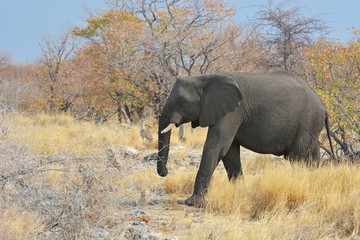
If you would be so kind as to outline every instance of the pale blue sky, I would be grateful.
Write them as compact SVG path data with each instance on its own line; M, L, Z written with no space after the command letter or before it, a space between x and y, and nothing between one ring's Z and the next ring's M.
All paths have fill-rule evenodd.
M35 61L39 56L38 42L41 41L41 36L57 36L62 32L74 26L85 26L85 20L89 15L89 11L96 12L106 8L106 0L0 0L0 52L6 52L11 54L15 63L29 63ZM298 0L297 3L304 8L304 14L309 15L321 15L321 18L325 20L330 30L329 37L345 42L353 35L351 31L346 28L356 27L360 28L360 0ZM237 7L237 22L245 24L259 9L257 6L265 4L267 0L226 0ZM274 0L274 2L279 2L279 0Z

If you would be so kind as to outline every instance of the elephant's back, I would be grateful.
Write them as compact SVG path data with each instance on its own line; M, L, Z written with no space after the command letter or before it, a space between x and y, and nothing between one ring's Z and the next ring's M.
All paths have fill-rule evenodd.
M277 102L282 101L290 101L294 100L299 101L311 101L314 106L322 107L323 105L321 100L312 88L302 79L298 76L294 74L284 71L275 72L259 74L253 73L233 73L232 76L238 82L240 90L243 88L244 90L244 95L250 95L250 97L257 97L263 98L267 102L272 99Z
M271 119L279 119L277 126L285 125L289 123L295 127L300 120L307 123L312 122L319 124L324 122L325 118L325 108L321 100L318 96L307 83L296 75L286 72L275 72L263 74L238 73L233 76L238 80L240 89L244 87L244 100L243 105L247 110L247 119L260 118L266 121L271 121Z
M236 79L240 86L241 85L245 84L249 87L255 89L266 89L277 88L278 91L283 90L288 90L299 89L297 90L306 89L310 89L310 87L299 77L294 74L284 71L279 72L261 73L247 73L239 72L231 74L234 79Z

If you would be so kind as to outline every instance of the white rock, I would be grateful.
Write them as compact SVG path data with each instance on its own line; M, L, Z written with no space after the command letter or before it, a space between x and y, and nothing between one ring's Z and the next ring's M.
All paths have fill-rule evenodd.
M122 146L121 151L124 155L125 156L136 157L139 153L139 151L137 149L127 146L124 147L123 148Z

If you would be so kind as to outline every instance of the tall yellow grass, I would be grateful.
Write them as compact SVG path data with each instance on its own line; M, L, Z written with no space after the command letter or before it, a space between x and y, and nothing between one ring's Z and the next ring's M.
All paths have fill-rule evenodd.
M179 128L173 128L171 135L171 146L185 146L188 148L201 148L204 144L206 138L207 132L207 128L198 128L192 129L190 124L184 124L184 134L185 138L182 140L179 139Z
M360 234L360 166L347 164L325 166L320 168L309 168L302 165L276 162L268 156L265 165L263 156L250 160L256 163L244 159L245 171L244 179L229 183L224 172L216 171L207 195L208 203L206 210L209 224L205 227L201 226L194 228L191 234L191 239L242 239L317 239L340 238L359 238ZM187 186L192 184L193 178L179 170L178 179L173 179L167 182L167 190L182 195L190 194ZM253 170L252 174L247 174L247 167ZM254 173L254 165L260 166ZM175 188L183 191L182 193L176 192Z
M152 148L154 146L148 143L146 146L140 137L140 129L138 125L131 127L122 126L116 123L112 123L101 125L97 125L92 122L84 122L78 121L67 115L57 115L51 116L44 114L38 114L34 116L16 115L12 117L10 126L15 130L9 130L9 139L13 140L17 140L21 143L29 145L29 150L35 154L55 154L59 153L88 154L89 150L93 150L110 146L121 146L130 145L137 148L142 149L146 147Z
M186 168L182 167L183 168L178 168L175 173L170 175L166 178L164 183L165 189L166 192L170 194L175 194L178 196L184 196L189 195L192 193L194 184L195 176L196 172L194 170L190 170Z
M122 125L117 122L111 122L99 125L92 122L88 122L78 121L68 115L49 115L40 113L33 116L23 115L14 115L10 118L5 118L5 124L9 127L8 140L13 141L18 141L24 145L28 145L28 149L35 154L46 154L69 153L82 155L85 154L92 154L93 150L114 146L129 146L140 150L147 149L157 149L157 127L155 123L149 130L154 140L151 142L144 140L140 137L140 123L133 125ZM181 145L191 147L202 146L205 138L206 129L195 129L193 134L187 124L185 132L186 140L181 142L178 138L178 129L173 130L171 141L171 145ZM150 120L148 121L153 123L156 121Z

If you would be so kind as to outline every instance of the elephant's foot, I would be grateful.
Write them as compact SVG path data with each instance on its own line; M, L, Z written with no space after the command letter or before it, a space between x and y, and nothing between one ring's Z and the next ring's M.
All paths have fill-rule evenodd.
M185 204L189 206L193 206L201 208L205 207L207 203L206 199L202 196L194 195L193 193L193 195L184 201L178 201L179 204Z

